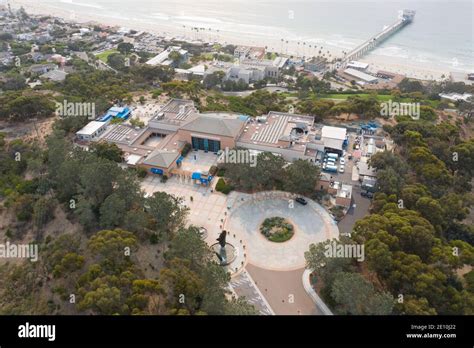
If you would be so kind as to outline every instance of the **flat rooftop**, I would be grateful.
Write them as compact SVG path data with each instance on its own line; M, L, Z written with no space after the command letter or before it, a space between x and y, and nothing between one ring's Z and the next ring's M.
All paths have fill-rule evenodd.
M366 82L372 83L377 81L378 79L375 77L371 75L365 73L361 71L352 68L348 68L344 70L345 75L346 74L352 76L358 79L362 80Z
M346 128L337 127L329 126L323 126L321 132L322 137L325 138L330 138L334 139L345 140L346 136L347 130Z
M346 198L351 198L352 194L352 186L350 185L342 184L341 188L339 189L337 193L337 197Z
M167 124L181 125L197 117L195 114L198 112L194 105L194 102L189 100L176 99L172 99L159 110L155 114L149 122L169 123Z
M131 126L126 125L122 124L118 124L114 125L110 125L105 133L100 138L109 142L129 144L133 143L136 138L143 133L144 129L136 129Z
M259 117L250 120L245 127L238 141L243 143L258 144L275 147L279 147L278 141L292 141L302 146L300 151L304 151L305 143L310 142L314 137L313 129L314 119L312 116L292 114L272 111L268 115Z
M75 134L82 135L91 135L95 133L98 130L105 126L105 123L97 121L91 121Z

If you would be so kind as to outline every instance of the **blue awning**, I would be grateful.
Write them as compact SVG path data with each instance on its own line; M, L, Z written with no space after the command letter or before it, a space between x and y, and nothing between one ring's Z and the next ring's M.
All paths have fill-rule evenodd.
M200 180L201 178L201 173L199 172L196 172L192 173L192 179L195 180Z
M157 168L151 168L150 171L154 174L164 175L162 174L165 172L161 169Z

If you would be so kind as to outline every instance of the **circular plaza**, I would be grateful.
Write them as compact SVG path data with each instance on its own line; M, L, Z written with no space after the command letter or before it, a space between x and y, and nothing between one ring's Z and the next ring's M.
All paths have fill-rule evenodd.
M308 204L303 205L295 201L290 194L282 192L263 192L251 195L233 192L229 198L229 214L225 224L225 229L242 241L247 262L264 269L283 271L299 269L305 267L305 261L304 254L312 243L317 243L334 238L338 238L339 232L336 224L324 208L312 200L306 199ZM263 235L260 230L262 224L265 220L274 217L282 218L293 226L295 232L290 239L280 243L272 242Z

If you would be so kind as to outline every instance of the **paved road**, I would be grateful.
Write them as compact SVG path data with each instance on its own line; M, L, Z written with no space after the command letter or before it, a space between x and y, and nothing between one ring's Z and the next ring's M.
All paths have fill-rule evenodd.
M246 268L249 273L277 316L278 315L322 315L310 297L306 292L303 286L302 279L304 268L291 271L275 271L263 269L248 263Z
M361 190L359 186L354 186L352 194L353 194L353 200L352 205L348 212L342 220L338 223L338 227L341 234L351 233L354 225L356 221L368 215L371 200L367 198L360 195Z

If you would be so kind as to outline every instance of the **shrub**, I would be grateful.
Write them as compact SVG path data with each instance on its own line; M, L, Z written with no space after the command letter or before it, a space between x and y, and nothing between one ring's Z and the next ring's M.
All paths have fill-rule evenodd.
M145 168L141 167L137 167L136 169L137 175L139 178L145 178L147 175L147 170Z
M158 244L159 240L158 235L155 233L153 233L150 237L150 243L153 244Z
M215 189L217 190L215 191L221 192L225 194L228 194L234 189L232 185L226 183L224 179L222 178L220 178L217 183Z
M292 237L294 233L294 227L283 218L279 217L266 218L260 227L260 232L269 240L273 242L278 242L276 243L284 242L288 240Z
M157 89L152 92L152 97L153 99L157 99L162 93L163 91L161 89Z

